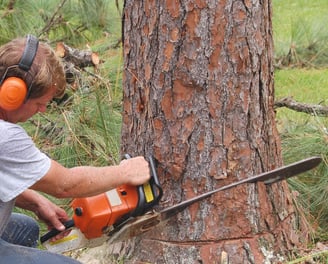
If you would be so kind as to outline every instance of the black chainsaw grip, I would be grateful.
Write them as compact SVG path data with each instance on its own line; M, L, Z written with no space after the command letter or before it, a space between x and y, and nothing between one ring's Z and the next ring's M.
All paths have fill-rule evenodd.
M64 231L60 231L54 228L55 229L52 229L47 233L45 235L41 236L40 241L42 243L43 243L59 234ZM65 226L65 230L66 230L70 228L74 227L74 222L72 218L71 220L69 220L62 224Z
M142 186L138 186L138 193L139 199L137 207L133 213L130 215L134 216L138 216L143 214L150 210L153 206L158 204L162 196L163 192L157 175L156 168L154 160L152 156L149 156L149 161L151 172L151 177L149 181L150 186L152 190L152 192L154 196L154 200L150 202L147 202L143 184Z
M149 156L149 161L151 169L152 178L150 179L152 188L154 186L155 186L157 190L156 196L153 202L152 201L152 205L154 204L158 204L158 203L162 197L163 193L163 192L159 179L157 175L157 172L155 162L152 156ZM156 190L153 191L156 192Z
M150 186L151 186L154 197L154 200L148 203L147 202L144 190L144 186L143 185L137 186L138 198L139 198L137 207L136 208L130 215L134 217L137 216L144 214L146 212L151 209L154 205L158 204L163 194L163 191L159 181L159 179L157 175L155 162L152 156L149 156L149 161L151 173L151 177L149 181ZM128 153L123 156L127 159L131 158L131 157Z

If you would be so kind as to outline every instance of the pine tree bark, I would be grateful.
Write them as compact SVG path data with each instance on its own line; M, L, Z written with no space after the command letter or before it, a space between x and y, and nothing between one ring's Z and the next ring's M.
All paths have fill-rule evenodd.
M275 125L273 71L272 9L270 0L257 1L145 0L126 0L124 10L124 55L122 152L134 155L153 155L158 162L158 173L164 187L164 196L160 207L166 207L199 194L282 165L280 139ZM301 244L305 236L301 234L288 186L283 182L267 187L260 183L241 186L219 193L204 201L192 206L173 219L166 225L143 235L129 250L130 263L236 263L276 263L286 258L290 251Z

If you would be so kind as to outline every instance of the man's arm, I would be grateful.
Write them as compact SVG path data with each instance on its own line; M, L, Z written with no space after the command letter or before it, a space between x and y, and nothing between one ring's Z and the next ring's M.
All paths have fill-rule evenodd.
M87 197L96 195L117 187L124 184L135 185L140 185L146 182L150 177L150 171L148 163L143 157L136 157L130 159L124 160L118 165L114 166L98 167L86 166L82 166L71 168L66 168L55 161L51 160L51 166L47 174L34 184L31 189L44 192L59 198L66 198Z

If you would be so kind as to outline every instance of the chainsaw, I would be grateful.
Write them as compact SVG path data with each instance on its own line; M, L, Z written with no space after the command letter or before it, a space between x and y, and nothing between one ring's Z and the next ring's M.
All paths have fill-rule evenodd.
M163 193L156 171L156 166L152 157L148 157L151 171L151 177L148 183L140 186L132 186L124 185L99 195L93 197L73 199L72 206L74 213L73 218L65 223L66 230L71 229L69 235L61 239L54 241L49 240L53 237L62 232L54 229L42 236L40 240L47 250L58 253L62 253L76 249L88 247L96 247L101 245L105 242L114 243L127 240L140 235L166 222L171 218L191 205L205 199L218 192L230 189L242 184L251 183L262 182L267 185L289 178L312 169L318 165L322 161L321 157L314 156L255 176L250 177L219 188L202 194L159 211L153 209L159 202Z

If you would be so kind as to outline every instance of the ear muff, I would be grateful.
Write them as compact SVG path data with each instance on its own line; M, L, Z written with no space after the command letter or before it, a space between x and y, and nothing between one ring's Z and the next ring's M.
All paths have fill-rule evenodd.
M26 83L21 79L16 77L10 77L5 80L1 86L0 91L0 107L6 110L14 110L20 107L23 103L27 95L27 91L28 91Z
M0 107L6 110L14 110L20 107L28 98L31 88L33 81L33 76L29 71L33 63L38 47L39 41L35 36L31 35L27 35L26 45L23 52L21 59L17 65L13 65L7 68L0 82ZM28 87L24 80L18 77L7 77L8 73L14 68L19 69L26 72L24 77L31 76L31 81Z

